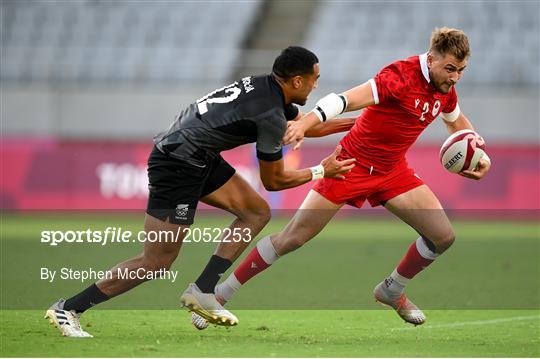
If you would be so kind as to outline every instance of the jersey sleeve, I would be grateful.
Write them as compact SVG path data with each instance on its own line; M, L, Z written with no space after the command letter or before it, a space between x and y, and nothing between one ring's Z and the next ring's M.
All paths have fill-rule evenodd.
M448 99L444 107L441 111L441 116L444 120L448 122L452 122L456 121L460 113L460 108L459 108L457 92L454 86L453 86L450 93L448 95Z
M375 104L384 103L390 100L399 99L406 89L406 85L399 67L397 64L392 64L382 69L374 78L369 80Z
M257 153L257 158L266 161L276 161L282 159L282 139L285 133L286 127L286 120L283 115L276 111L268 117L263 118L257 121L257 141L256 145Z
M298 115L299 111L298 107L292 104L290 104L286 106L284 112L286 120L289 121L294 120Z

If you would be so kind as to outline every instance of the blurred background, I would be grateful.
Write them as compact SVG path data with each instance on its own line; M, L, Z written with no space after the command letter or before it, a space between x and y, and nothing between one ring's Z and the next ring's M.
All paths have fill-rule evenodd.
M181 109L196 99L245 75L267 73L280 50L290 45L303 45L316 53L320 60L321 78L303 111L308 112L316 100L330 91L340 92L366 81L390 62L427 51L431 32L436 27L448 26L462 29L469 35L472 49L469 65L457 87L462 111L468 116L486 141L493 166L490 175L478 183L445 172L438 160L438 149L448 134L441 120L434 121L409 153L409 162L449 209L527 210L540 208L540 132L539 127L540 3L536 1L387 2L383 1L101 1L18 1L1 0L1 137L2 183L0 197L2 209L145 209L147 192L146 161L152 146L152 137L167 127ZM260 184L253 146L249 145L225 153L224 157L267 198L273 208L297 208L311 184L279 193L267 193ZM307 140L302 150L286 153L287 166L294 168L314 165L331 151L343 134Z

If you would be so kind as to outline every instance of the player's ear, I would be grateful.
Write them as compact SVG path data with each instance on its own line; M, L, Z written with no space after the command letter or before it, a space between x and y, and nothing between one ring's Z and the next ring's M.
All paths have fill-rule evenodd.
M292 81L292 85L293 89L297 89L301 88L303 83L303 79L302 76L294 76L291 81Z
M427 63L428 69L431 69L433 61L433 55L430 53L428 53L427 56Z

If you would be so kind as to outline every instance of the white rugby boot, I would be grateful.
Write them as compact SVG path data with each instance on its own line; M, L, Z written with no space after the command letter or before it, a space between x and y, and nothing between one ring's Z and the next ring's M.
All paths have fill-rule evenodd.
M209 324L208 321L201 316L194 312L191 312L191 322L194 327L199 330L203 330L207 328L208 328Z
M207 329L209 325L208 321L201 316L194 312L191 312L191 320L192 324L196 329L201 330ZM216 300L223 306L225 305L226 301L223 297L217 294L215 294Z
M424 314L414 303L410 301L404 292L397 296L392 296L385 288L384 282L380 282L374 289L373 293L376 300L380 303L388 306L394 309L403 320L416 326L424 323L426 319Z
M62 336L70 337L89 338L94 337L82 329L80 323L80 315L73 311L64 310L63 307L65 300L61 299L56 302L47 310L45 315L45 319L48 319L51 324L58 328Z
M182 306L187 307L192 312L203 318L210 323L222 326L234 326L238 324L238 320L236 316L224 308L213 293L202 293L195 283L190 283L188 287L181 296L181 300ZM192 323L196 324L193 321L193 315L192 318ZM200 328L196 325L198 329Z

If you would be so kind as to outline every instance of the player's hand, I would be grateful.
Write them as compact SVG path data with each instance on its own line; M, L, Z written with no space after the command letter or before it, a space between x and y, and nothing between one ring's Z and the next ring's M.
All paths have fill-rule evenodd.
M324 178L335 178L344 179L343 174L348 173L355 165L354 163L356 159L355 158L347 159L341 161L337 160L337 156L341 153L342 145L338 145L332 154L326 158L321 161L321 164L324 168Z
M464 170L458 174L462 176L470 179L479 180L485 176L489 170L491 166L491 162L488 160L484 159L480 159L475 169L473 170Z
M283 144L288 145L294 143L293 151L299 149L303 142L304 137L305 129L301 121L289 121L287 124L287 129L285 134L283 138Z

